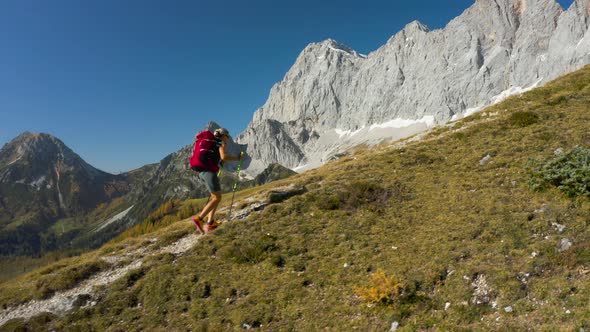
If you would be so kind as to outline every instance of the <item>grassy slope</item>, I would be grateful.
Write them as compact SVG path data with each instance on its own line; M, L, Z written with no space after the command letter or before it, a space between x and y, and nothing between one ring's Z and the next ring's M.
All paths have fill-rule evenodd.
M557 190L534 192L529 189L526 165L529 159L548 160L557 148L570 149L577 145L590 146L590 66L537 90L515 97L455 124L435 130L419 142L409 142L402 148L386 146L365 150L302 175L238 193L238 200L266 188L288 183L305 184L310 192L273 205L243 221L230 223L202 239L188 254L178 258L164 254L107 288L99 305L53 320L49 325L70 330L184 330L240 330L244 323L267 330L388 330L393 321L399 321L401 330L432 328L440 330L571 330L590 326L590 229L590 201L586 198L570 199ZM368 286L371 275L380 268L389 276L397 276L405 285L404 297L390 305L369 305L355 294L355 287ZM0 305L39 296L39 290L27 285L42 274L38 271L0 286ZM108 245L99 252L115 251L154 237L175 239L193 230L188 222L174 224L144 237ZM497 307L471 304L474 278L485 274ZM516 111L533 111L540 121L524 128L510 120ZM77 261L92 270L101 269L94 252ZM563 237L574 242L571 249L560 253L555 249ZM53 275L67 276L65 264L46 268ZM566 230L559 234L550 223L565 224ZM491 161L483 166L478 162L489 153ZM514 312L502 310L512 305ZM546 212L534 212L544 206Z
M40 235L47 242L58 243L61 245L61 249L43 253L40 257L22 256L4 257L0 257L0 281L8 280L33 269L45 266L60 259L73 256L97 247L114 236L110 234L98 233L94 232L102 223L128 206L129 204L122 196L107 204L103 203L86 215L81 217L66 218L57 220L52 226Z

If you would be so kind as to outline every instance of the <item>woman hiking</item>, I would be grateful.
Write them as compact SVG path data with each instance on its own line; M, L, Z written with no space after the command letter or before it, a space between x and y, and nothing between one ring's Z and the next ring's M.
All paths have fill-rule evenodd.
M216 228L221 224L214 219L215 213L222 197L220 182L218 176L218 172L220 168L220 162L241 160L244 155L236 156L227 155L225 151L227 143L230 138L229 132L224 128L219 128L213 132L206 130L197 135L193 154L190 160L191 169L197 172L200 179L206 186L211 195L210 199L201 212L193 217L192 219L200 233L203 234ZM207 216L207 223L203 220Z

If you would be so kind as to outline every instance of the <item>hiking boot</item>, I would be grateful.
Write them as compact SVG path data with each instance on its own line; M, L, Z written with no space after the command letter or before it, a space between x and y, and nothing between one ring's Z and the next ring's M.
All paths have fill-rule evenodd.
M215 229L221 225L221 222L215 221L213 221L210 223L205 224L205 228L207 232L211 231Z
M198 230L201 234L205 234L205 229L204 231L203 224L204 222L198 215L192 218L192 219L196 226Z

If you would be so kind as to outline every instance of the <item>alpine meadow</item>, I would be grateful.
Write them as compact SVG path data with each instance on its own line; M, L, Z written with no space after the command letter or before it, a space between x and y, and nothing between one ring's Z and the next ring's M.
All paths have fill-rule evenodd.
M132 1L4 1L0 4L1 42L0 65L0 137L0 331L166 331L571 331L590 332L590 0L346 1Z
M168 205L154 220L170 217L170 222L124 234L95 251L61 261L0 284L1 330L128 331L222 331L257 329L268 331L363 330L520 331L586 330L590 328L590 130L590 66L523 94L515 96L473 115L401 141L358 149L317 169L236 193L234 219L205 236L198 236L190 219L174 221L182 210L202 207L204 200L187 200ZM223 201L220 214L228 212L229 200Z

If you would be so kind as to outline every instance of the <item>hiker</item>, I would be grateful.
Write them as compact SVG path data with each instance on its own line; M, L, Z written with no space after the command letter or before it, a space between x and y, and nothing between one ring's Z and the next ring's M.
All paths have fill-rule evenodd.
M210 194L210 198L208 202L201 212L192 219L201 234L216 228L221 224L214 219L215 213L222 197L222 194L218 174L220 167L220 162L241 160L243 157L243 153L239 157L227 155L225 151L230 136L228 130L224 128L219 128L212 132L208 130L202 132L197 135L193 154L190 160L191 169L197 172L200 179L206 186ZM207 215L207 220L206 225L204 219Z

